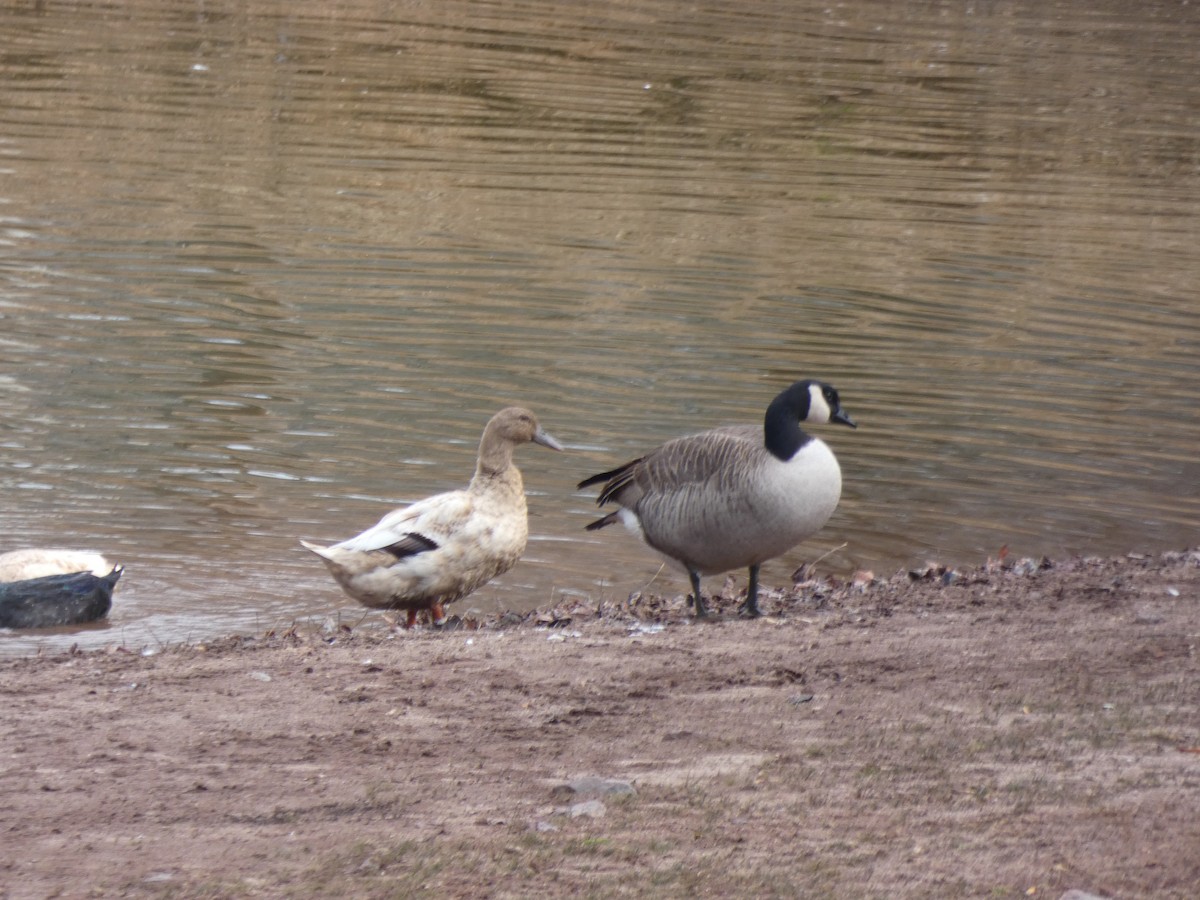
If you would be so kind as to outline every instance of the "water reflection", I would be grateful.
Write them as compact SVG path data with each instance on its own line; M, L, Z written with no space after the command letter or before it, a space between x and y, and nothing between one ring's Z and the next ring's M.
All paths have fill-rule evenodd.
M1179 4L820 4L551 6L466 2L416 8L364 2L337 5L137 3L119 17L101 9L20 4L0 15L8 102L0 114L0 349L0 476L3 543L92 546L127 564L109 630L52 639L0 635L0 652L89 643L169 641L329 614L345 601L295 541L355 533L392 506L466 482L483 422L506 403L528 404L573 453L524 462L533 534L526 561L469 602L520 605L548 602L563 591L621 596L655 577L659 564L632 539L584 535L592 499L571 489L579 477L678 434L730 421L754 421L780 386L807 374L835 382L862 428L829 436L846 473L843 505L823 535L763 572L768 581L844 542L823 566L888 570L928 556L970 563L1008 543L1015 554L1105 553L1194 543L1198 518L1196 244L1198 234L1197 13ZM683 592L684 580L664 572L654 587Z

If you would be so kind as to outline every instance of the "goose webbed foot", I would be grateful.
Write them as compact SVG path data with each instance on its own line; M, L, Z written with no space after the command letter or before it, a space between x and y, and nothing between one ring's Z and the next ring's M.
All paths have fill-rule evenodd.
M751 566L749 570L749 582L746 600L739 608L739 616L746 618L759 618L762 614L757 603L759 566Z
M689 569L689 576L692 587L692 595L689 599L689 604L694 608L694 615L696 619L705 619L708 614L702 596L700 585L700 576L698 572Z

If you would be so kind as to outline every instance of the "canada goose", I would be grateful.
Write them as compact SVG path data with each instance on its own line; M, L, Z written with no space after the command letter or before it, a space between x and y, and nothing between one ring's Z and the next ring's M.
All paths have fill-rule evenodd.
M25 549L0 554L0 628L36 628L78 624L103 618L110 611L112 594L124 568L112 565L99 554L63 549Z
M438 494L383 516L379 523L355 537L327 548L302 540L303 546L320 556L346 593L367 607L407 610L406 627L412 628L419 610L430 610L435 625L445 620L444 605L463 597L496 576L509 570L519 559L526 546L528 531L526 502L521 474L511 461L515 446L530 441L561 452L564 448L540 427L533 413L526 409L511 406L493 416L483 431L475 473L467 489Z
M817 532L834 512L840 498L841 476L837 460L824 442L801 431L799 422L855 424L841 406L835 388L816 380L803 380L782 391L768 406L762 429L750 425L726 426L669 441L642 457L581 481L579 489L604 482L597 505L614 501L622 507L585 527L589 532L619 521L689 576L696 617L707 615L700 591L700 577L746 566L749 570L749 584L743 614L758 617L757 593L759 568L763 562L780 555Z

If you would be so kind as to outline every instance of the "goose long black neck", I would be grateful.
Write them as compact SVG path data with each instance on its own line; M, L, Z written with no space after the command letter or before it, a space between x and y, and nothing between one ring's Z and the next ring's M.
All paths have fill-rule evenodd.
M800 428L799 422L806 418L809 412L810 394L809 389L811 382L805 381L795 384L778 395L768 407L764 419L764 445L773 456L785 462L791 459L799 449L813 438Z

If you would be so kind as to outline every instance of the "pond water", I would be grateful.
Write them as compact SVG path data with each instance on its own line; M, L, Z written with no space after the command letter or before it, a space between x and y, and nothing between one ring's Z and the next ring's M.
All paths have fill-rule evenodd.
M0 550L35 544L97 549L127 566L108 624L59 634L0 634L0 654L120 644L133 648L285 626L298 619L362 615L297 541L347 538L393 507L468 481L482 424L502 405L527 404L570 453L522 448L533 535L524 561L457 609L531 608L570 595L618 598L643 587L682 594L687 582L622 531L585 534L595 497L572 486L673 436L729 422L758 421L772 395L798 377L817 376L836 385L860 429L820 429L843 464L842 505L822 534L764 569L765 583L785 584L798 563L822 556L824 572L890 571L929 559L968 565L995 555L1103 554L1194 545L1200 520L1200 129L1200 4L1169 2L676 3L344 2L43 2L10 3L0 14L0 490Z

